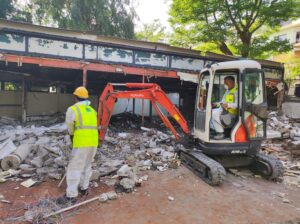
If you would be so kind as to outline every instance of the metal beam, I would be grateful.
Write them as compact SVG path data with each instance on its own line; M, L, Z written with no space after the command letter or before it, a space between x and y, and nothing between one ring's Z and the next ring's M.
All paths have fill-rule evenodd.
M43 58L27 56L22 56L10 54L0 54L0 61L4 61L6 63L17 63L18 66L22 66L24 64L32 64L37 65L43 67L47 67L67 69L71 69L95 71L113 73L117 73L127 75L131 75L152 76L159 77L174 78L179 79L176 71L165 70L151 69L135 67L121 65L117 65L97 63L89 63L80 61L72 60L65 60L57 59Z

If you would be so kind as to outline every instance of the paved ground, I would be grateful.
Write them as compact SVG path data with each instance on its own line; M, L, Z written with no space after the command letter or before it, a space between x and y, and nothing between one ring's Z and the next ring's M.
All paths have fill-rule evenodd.
M134 193L121 195L117 200L106 203L94 202L78 210L65 214L65 218L60 223L80 224L85 223L152 224L168 223L177 224L187 223L191 224L212 223L226 223L230 224L235 223L259 224L266 223L287 223L288 220L300 220L300 188L288 188L281 184L270 182L257 178L251 178L245 179L228 174L225 183L220 187L212 187L206 184L184 167L181 167L177 170L170 170L162 173L156 172L150 172L148 181ZM48 181L38 186L28 189L23 188L19 183L12 182L0 184L0 193L13 203L11 205L0 203L0 216L3 223L17 222L7 218L14 216L21 216L24 212L24 207L25 203L33 202L41 197L53 197L63 193L63 189L56 189L57 182L52 181ZM93 191L91 197L109 190L107 186L101 185ZM286 198L290 200L290 203L284 203L280 195L283 193L287 194ZM174 197L175 201L169 201L168 196ZM13 188L21 186L18 190Z

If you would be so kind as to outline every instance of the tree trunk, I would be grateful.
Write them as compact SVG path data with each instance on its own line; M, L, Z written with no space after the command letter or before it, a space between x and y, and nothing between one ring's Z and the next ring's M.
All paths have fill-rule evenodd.
M240 38L243 44L243 49L242 47L241 53L242 57L248 58L247 57L249 56L249 52L251 47L251 42L252 34L246 31L247 32L244 32L240 33Z
M226 43L223 42L219 44L219 48L224 54L229 55L233 55L233 54L226 44Z

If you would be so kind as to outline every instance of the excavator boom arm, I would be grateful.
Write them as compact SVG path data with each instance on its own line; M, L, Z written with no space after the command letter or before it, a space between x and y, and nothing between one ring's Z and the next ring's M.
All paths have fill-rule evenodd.
M171 101L167 96L165 92L157 84L151 83L136 83L116 84L108 83L101 95L99 100L98 115L99 137L100 143L102 143L104 139L112 114L115 103L117 99L133 99L131 98L149 100L153 107L164 123L172 132L177 140L181 140L179 135L169 120L160 109L161 108L157 105L161 105L174 119L180 126L187 135L189 133L189 129L186 121L178 109ZM138 90L122 91L118 92L114 91L114 86L124 86L130 89L140 89Z

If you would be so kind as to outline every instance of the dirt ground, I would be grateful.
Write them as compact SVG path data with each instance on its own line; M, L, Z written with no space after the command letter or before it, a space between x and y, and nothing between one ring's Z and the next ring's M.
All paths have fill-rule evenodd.
M65 213L63 218L59 223L81 224L86 223L151 224L169 223L178 224L187 223L191 224L212 223L226 223L230 224L235 223L244 224L281 223L299 223L295 220L300 220L300 188L292 187L287 187L282 184L267 181L259 178L251 177L246 179L228 174L225 183L220 187L211 187L205 183L183 166L176 170L169 170L161 173L157 172L149 171L149 180L143 183L143 187L137 188L136 192L120 195L118 199L106 203L94 202L79 209L71 212ZM0 194L4 195L6 199L12 202L11 204L0 203L0 223L25 223L11 217L23 216L26 204L33 203L42 197L55 197L64 193L64 188L59 189L56 187L58 182L50 180L40 185L27 189L19 185L19 182L7 182L0 185ZM100 184L98 188L93 188L92 192L89 198L99 194L110 190L106 185ZM289 203L283 203L282 193L286 194L285 198L289 200ZM168 200L168 196L174 197L174 201Z

